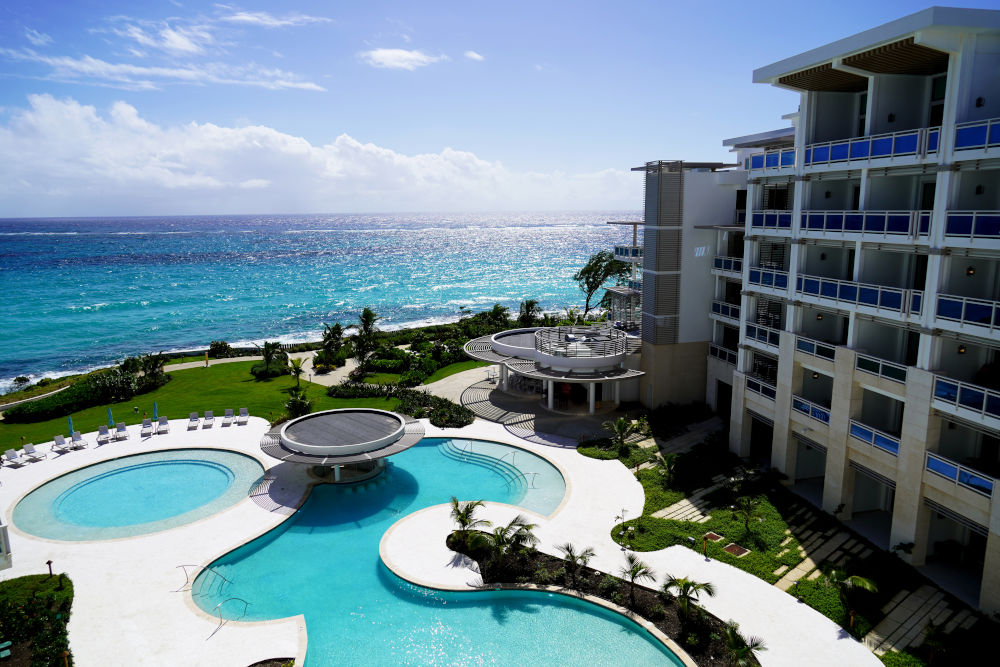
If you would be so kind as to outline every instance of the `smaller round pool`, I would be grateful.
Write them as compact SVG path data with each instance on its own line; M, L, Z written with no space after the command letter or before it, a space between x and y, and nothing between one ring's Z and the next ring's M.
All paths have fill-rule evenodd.
M260 464L250 457L230 451L204 449L184 449L133 455L89 466L63 475L39 487L27 495L14 509L13 522L20 530L45 538L78 541L128 537L159 531L192 522L222 510L245 498L264 472Z

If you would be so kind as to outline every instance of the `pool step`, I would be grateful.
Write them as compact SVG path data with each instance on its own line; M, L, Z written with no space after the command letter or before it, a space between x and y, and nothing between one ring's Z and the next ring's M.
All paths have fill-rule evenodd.
M529 486L525 474L516 466L511 463L474 450L474 444L469 441L461 441L447 440L438 446L439 451L449 458L462 462L469 463L495 471L508 483L512 490L526 490Z

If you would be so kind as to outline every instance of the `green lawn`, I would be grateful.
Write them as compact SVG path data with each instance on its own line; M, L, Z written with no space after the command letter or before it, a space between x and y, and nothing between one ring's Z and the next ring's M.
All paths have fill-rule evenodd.
M401 374L393 373L370 373L365 376L364 381L370 384L377 384L381 385L398 383L402 376Z
M440 368L427 378L423 384L429 384L445 378L454 374L472 369L491 365L490 363L470 360L454 363Z
M46 394L67 386L79 379L85 377L84 375L73 375L54 380L50 383L43 386L34 385L23 390L6 394L0 396L0 404L6 404L41 395Z
M256 381L248 372L254 362L247 361L170 372L172 380L162 387L150 393L138 396L128 402L90 408L73 414L74 428L85 433L96 430L99 425L107 423L107 408L111 406L115 420L133 424L140 422L144 412L152 417L154 400L157 404L159 415L165 415L173 419L184 418L191 412L213 410L217 416L223 415L226 408L247 407L251 415L267 418L283 413L288 389L296 383L289 375L265 381ZM67 434L67 418L61 417L52 420L30 424L7 424L0 421L0 451L13 447L20 447L22 435L29 442L39 443L51 441L54 434ZM322 410L355 406L364 406L394 409L397 399L336 399L326 396L325 387L303 381L302 385L308 387L308 397L313 400L313 410ZM132 408L138 406L138 414Z

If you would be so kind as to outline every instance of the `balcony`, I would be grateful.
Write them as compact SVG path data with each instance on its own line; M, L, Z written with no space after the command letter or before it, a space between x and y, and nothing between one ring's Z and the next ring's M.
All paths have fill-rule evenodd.
M830 417L830 409L797 396L792 396L792 409L809 417L825 425L829 425Z
M748 171L778 172L794 169L795 157L795 148L786 149L768 151L748 156L744 162L744 168Z
M946 215L945 235L951 239L985 240L994 241L1000 240L1000 211L949 211Z
M738 279L742 278L743 261L742 257L735 257L717 256L713 258L713 273L727 277Z
M884 360L871 356L858 353L856 356L856 369L870 374L904 384L905 384L907 375L907 366Z
M964 331L968 327L973 327L973 332L977 334L992 334L1000 330L1000 301L986 300L943 294L938 296L936 314L937 320L944 320L941 326L954 330ZM952 326L946 326L948 322L957 324Z
M749 270L749 277L748 284L782 292L786 292L789 284L789 275L787 271L754 267Z
M932 127L812 144L806 146L804 156L804 166L812 167L838 165L865 166L875 162L872 166L886 166L897 163L911 164L920 162L926 155L936 154L939 141L940 127Z
M738 326L740 317L740 305L736 304L731 304L721 301L713 301L710 314L715 319L719 319L728 323Z
M801 212L801 232L803 236L811 238L822 238L882 241L908 243L915 238L929 235L932 212L907 210L897 211L828 211L817 210Z
M886 311L903 315L910 314L920 314L922 306L923 291L890 287L805 275L797 277L796 292L800 297L813 297L815 301L834 301L841 305L861 307L872 309L882 316Z
M747 342L771 352L778 351L780 340L780 331L769 327L748 323L745 326L745 336Z
M812 356L833 361L835 356L835 346L801 336L797 336L796 341L796 349Z
M751 233L765 233L779 235L791 235L792 215L791 211L779 210L762 210L760 211L753 211L751 215Z
M860 441L873 447L889 453L894 456L898 456L900 442L899 438L874 428L867 426L856 420L851 419L850 422L850 436L855 439Z
M966 488L985 496L991 499L996 483L995 479L973 469L964 466L952 460L934 453L926 452L926 470L953 482L958 486Z
M710 343L709 350L710 355L728 364L735 366L737 362L737 352L723 347L714 343Z
M963 382L939 375L934 375L934 383L933 404L935 408L946 414L957 416L994 429L1000 429L1000 392L981 386Z
M629 289L635 290L641 292L642 290L642 280L635 280L629 279L626 285Z
M994 153L993 149L1000 148L1000 118L960 123L956 125L955 146L956 157L960 159L977 158L983 154L990 155ZM976 151L980 151L970 156L961 154L965 151Z
M643 259L643 246L635 245L616 245L614 248L614 259L621 261L635 263L641 263Z
M756 377L747 376L746 381L746 385L747 389L753 392L771 400L775 400L776 394L776 388L772 385Z

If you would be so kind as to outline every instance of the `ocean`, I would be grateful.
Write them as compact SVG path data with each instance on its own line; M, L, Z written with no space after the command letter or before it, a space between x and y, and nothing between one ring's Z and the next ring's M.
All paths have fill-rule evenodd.
M130 355L204 348L214 339L237 345L272 340L294 342L318 339L324 323L351 324L365 305L382 315L382 329L455 321L463 305L474 313L500 303L516 312L521 299L536 298L545 311L583 305L583 296L571 277L593 252L630 240L631 228L605 225L608 220L640 220L639 211L605 211L507 214L301 215L30 219L0 219L0 320L7 342L0 346L0 392L8 391L15 376L55 377L108 365Z

